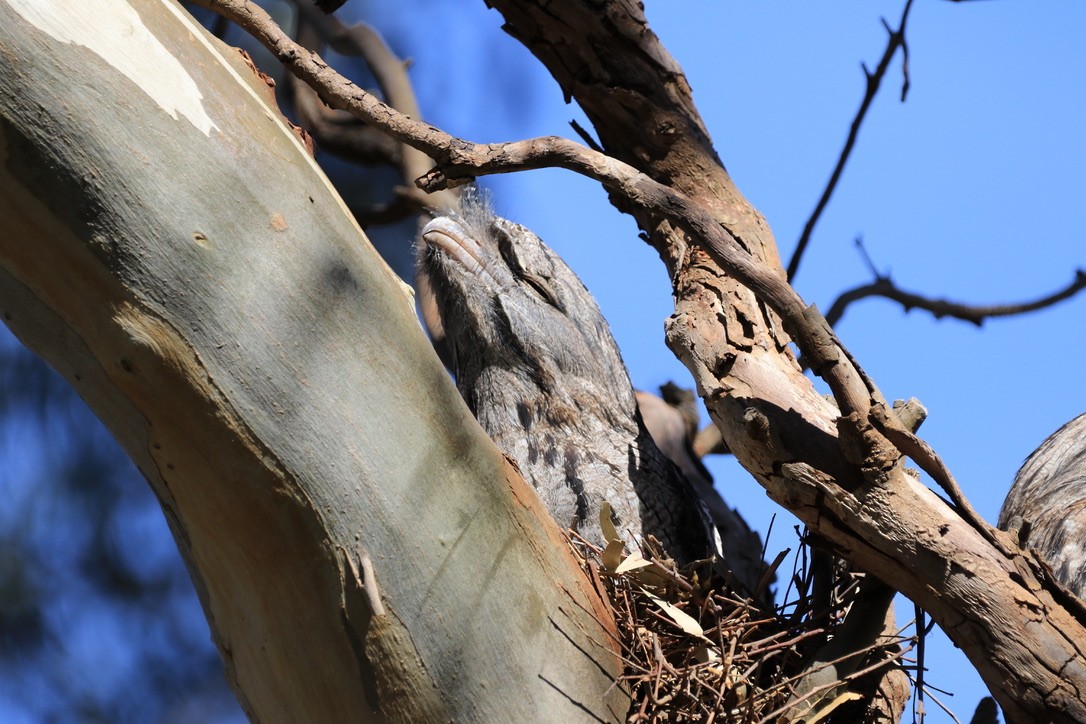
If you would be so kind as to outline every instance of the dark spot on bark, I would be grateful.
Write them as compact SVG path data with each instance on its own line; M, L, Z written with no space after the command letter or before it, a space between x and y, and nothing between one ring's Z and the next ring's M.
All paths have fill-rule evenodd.
M336 265L331 265L324 271L324 277L330 287L338 292L342 292L347 291L352 292L358 289L361 289L361 285L348 268L344 266Z
M576 502L574 520L571 528L576 529L580 529L588 518L588 499L584 489L584 483L580 478L574 477L567 477L567 484L575 496Z
M737 320L741 326L745 340L753 340L755 327L752 321L744 314L740 312L737 312Z
M574 474L579 461L580 453L577 447L573 444L567 443L564 447L565 462L567 474Z

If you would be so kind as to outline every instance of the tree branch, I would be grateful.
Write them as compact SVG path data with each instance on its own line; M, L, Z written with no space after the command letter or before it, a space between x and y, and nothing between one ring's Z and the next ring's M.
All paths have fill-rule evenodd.
M847 139L827 185L806 224L787 268L787 275L790 282L795 278L803 255L809 243L814 228L821 216L834 192L857 139L862 124L888 70L891 60L899 47L903 49L905 61L903 66L904 78L901 98L904 102L909 86L908 63L908 51L905 35L906 24L913 0L907 0L902 15L898 29L894 30L883 20L883 25L888 33L888 44L874 74L862 65L866 81L865 94L857 113L852 122Z
M1035 300L1013 304L993 305L969 305L942 299L934 299L900 289L889 277L877 277L874 282L856 287L841 294L833 303L826 315L827 321L833 326L837 325L849 305L867 297L879 296L900 303L907 312L915 308L930 311L937 319L952 317L980 326L989 318L1010 316L1040 310L1072 297L1086 287L1086 270L1076 270L1074 280L1064 288Z
M740 240L699 204L625 163L564 138L552 136L499 144L475 144L405 116L343 77L312 52L293 42L263 10L248 0L197 0L198 4L220 11L263 43L292 72L315 88L327 105L348 110L436 160L437 166L417 182L421 189L436 190L467 182L477 175L552 167L564 168L585 175L622 194L626 201L660 216L683 228L727 271L779 314L786 329L810 364L811 370L827 381L840 411L836 426L851 442L855 460L866 460L866 470L890 469L899 455L908 455L945 491L964 519L989 542L999 545L991 527L971 508L944 462L926 443L897 424L884 412L891 408L872 380L860 368L814 305L808 307L778 270L757 261ZM881 442L875 430L886 436Z
M361 123L355 116L326 108L309 86L295 79L290 84L292 104L300 124L311 133L319 149L336 155L352 163L368 166L386 165L398 166L400 162L400 144L379 130Z
M261 28L256 34L292 71L316 87L325 101L366 115L367 120L434 157L438 166L419 185L439 188L466 182L476 175L550 166L566 167L602 182L618 207L634 214L666 262L675 284L676 313L668 323L668 343L693 374L717 424L725 427L728 443L768 492L861 568L873 572L923 605L970 657L1011 715L1023 720L1034 714L1071 722L1086 717L1086 705L1073 683L1082 680L1081 622L1055 600L1034 563L1019 552L991 543L991 529L961 508L962 519L904 470L898 446L914 449L918 463L944 485L953 483L941 461L913 438L904 438L879 416L884 397L849 356L817 309L806 305L788 284L768 228L723 171L694 107L682 72L648 27L637 3L609 2L606 9L574 0L539 2L490 0L506 17L506 27L548 65L563 89L580 103L598 131L601 147L623 160L598 154L565 139L543 138L508 144L472 144L401 116L332 73L320 59ZM833 391L836 407L819 396L791 362L781 325ZM258 10L238 0L203 3L244 16L234 20L246 28ZM1045 613L1031 620L1029 631L1010 624L1026 609Z
M328 106L345 109L435 159L437 166L416 183L427 192L467 183L480 175L553 167L566 168L596 180L632 204L668 220L687 231L721 266L776 311L811 365L811 369L827 381L843 415L859 421L867 417L871 401L884 402L873 383L854 364L816 308L805 304L779 271L756 260L739 239L706 210L682 194L654 180L628 164L560 137L545 137L500 144L475 144L405 116L341 76L316 55L291 40L263 10L248 0L196 0L199 5L221 12L254 36L292 72L313 87Z
M336 18L318 10L311 0L294 0L295 4L305 24L314 29L328 46L340 54L361 58L375 78L388 105L408 118L421 119L421 112L407 70L408 63L394 54L377 30L367 24L359 22L349 27ZM450 208L455 204L456 194L433 190L429 196L420 193L410 182L426 173L434 164L425 153L401 141L400 147L388 156L388 160L399 168L406 185L398 190L396 200L382 209L375 209L363 217L370 221L377 219L387 220L395 213L409 212L410 208ZM391 142L385 131L378 126L366 124L362 128L380 133L381 137ZM350 114L364 123L366 119L356 114ZM311 91L309 83L300 82Z

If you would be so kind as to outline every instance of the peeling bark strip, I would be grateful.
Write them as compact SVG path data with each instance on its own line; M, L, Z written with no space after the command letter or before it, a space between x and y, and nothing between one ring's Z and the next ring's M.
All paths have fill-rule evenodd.
M253 721L457 720L621 720L629 700L612 681L621 669L606 609L522 479L478 427L431 350L401 284L380 260L296 138L249 84L257 83L235 52L217 44L172 2L13 3L0 0L0 222L0 316L24 342L60 371L110 428L155 490L191 573L232 685ZM167 103L188 78L190 106ZM137 58L131 76L117 57Z

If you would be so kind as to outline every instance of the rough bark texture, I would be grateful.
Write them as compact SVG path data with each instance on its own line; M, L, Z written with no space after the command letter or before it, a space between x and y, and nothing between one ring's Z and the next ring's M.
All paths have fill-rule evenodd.
M894 461L897 451L861 417L842 418L833 404L821 398L795 365L779 322L751 292L721 273L716 263L671 226L613 197L618 207L633 214L667 264L675 286L676 312L668 324L667 342L688 367L729 447L775 498L836 547L843 556L918 601L970 657L1012 721L1086 721L1086 663L1082 612L1065 608L1026 557L983 525L974 527L904 472L901 463L875 464L878 459ZM568 98L575 98L593 123L603 150L678 190L715 215L721 225L757 260L779 269L779 260L768 226L734 186L712 148L680 69L649 29L640 4L628 0L533 2L490 1L506 18L506 30L526 45L548 68ZM850 408L876 412L877 392L866 402L851 389ZM813 326L795 329L804 345L819 344ZM842 357L836 367L817 371L850 374Z
M27 344L59 369L113 431L157 493L196 586L231 682L249 715L263 721L456 720L622 718L629 701L611 679L620 669L607 612L532 492L473 420L418 326L410 296L377 256L302 146L250 86L249 69L218 47L173 2L108 0L91 4L0 3L0 220L0 317Z

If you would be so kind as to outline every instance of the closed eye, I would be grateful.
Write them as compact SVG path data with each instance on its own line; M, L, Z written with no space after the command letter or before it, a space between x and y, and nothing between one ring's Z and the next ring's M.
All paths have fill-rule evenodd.
M546 303L564 313L565 309L559 302L551 288L549 282L542 277L523 268L514 246L514 242L508 231L500 227L493 228L496 239L499 253L514 276L532 288Z
M529 272L522 270L516 270L515 272L519 278L533 288L546 302L560 311L565 311L552 291L543 279Z

